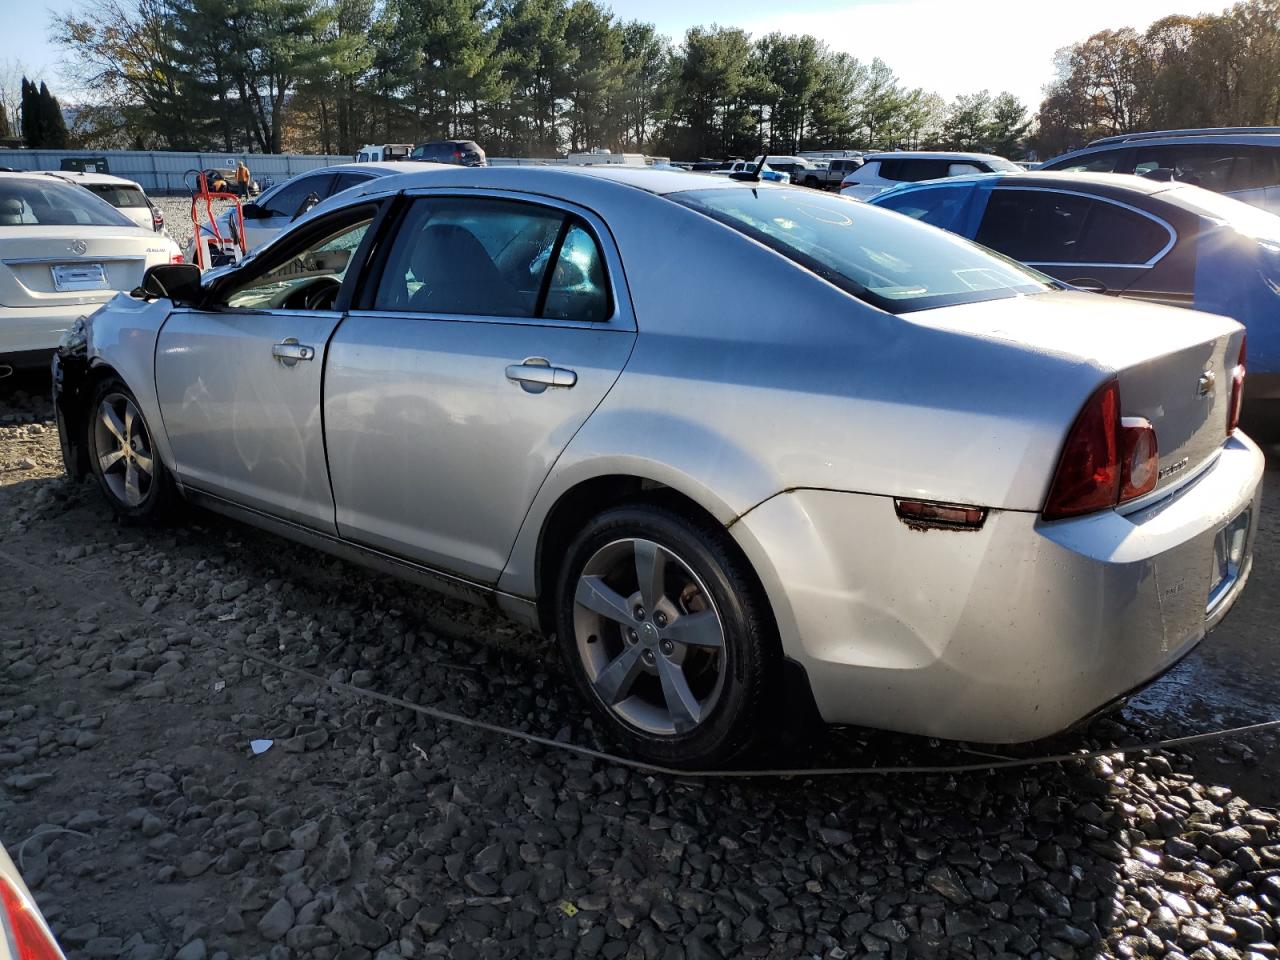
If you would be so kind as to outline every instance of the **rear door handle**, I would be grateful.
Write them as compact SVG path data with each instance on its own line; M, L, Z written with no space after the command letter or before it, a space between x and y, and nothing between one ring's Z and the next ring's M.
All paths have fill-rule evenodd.
M542 357L530 357L518 364L508 365L505 370L506 378L519 384L526 392L541 393L551 386L570 388L577 383L577 373L570 369L551 366L549 361Z
M311 361L315 355L315 351L312 346L300 344L296 338L288 338L272 346L272 355L284 366L294 366L299 361Z

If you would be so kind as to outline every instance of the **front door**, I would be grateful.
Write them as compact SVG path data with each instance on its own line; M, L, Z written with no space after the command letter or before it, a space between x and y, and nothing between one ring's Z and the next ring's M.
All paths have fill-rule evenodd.
M370 207L330 217L262 263L250 263L224 281L214 305L205 309L175 309L160 332L156 357L156 379L159 402L179 478L192 487L328 532L334 531L334 510L326 466L321 416L321 389L326 347L343 314L333 308L343 280L373 217Z
M616 380L629 355L636 331L615 250L607 242L608 231L589 213L547 201L426 191L410 205L388 250L378 286L345 319L330 345L324 405L329 460L340 536L483 583L496 583L530 504L557 457Z

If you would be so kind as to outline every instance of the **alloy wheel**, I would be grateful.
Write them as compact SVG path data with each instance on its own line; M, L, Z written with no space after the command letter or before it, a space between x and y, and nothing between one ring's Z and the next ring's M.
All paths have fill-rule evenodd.
M155 478L155 463L153 446L142 415L131 398L122 393L112 392L103 397L96 410L93 425L95 442L94 447L103 481L113 496L120 502L130 507L136 507L145 502L153 489Z
M623 721L647 733L667 736L687 733L706 719L718 701L724 687L726 647L724 626L709 591L688 563L664 546L648 539L624 538L601 546L584 565L575 590L573 619L577 649L591 687L600 701Z

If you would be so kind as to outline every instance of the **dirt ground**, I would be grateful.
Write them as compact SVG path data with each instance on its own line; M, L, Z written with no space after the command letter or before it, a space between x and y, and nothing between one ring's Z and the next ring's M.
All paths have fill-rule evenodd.
M429 719L401 706L351 696L253 658L266 656L316 676L551 737L604 748L543 642L479 610L434 598L396 582L198 511L168 529L119 526L93 486L66 479L42 382L0 380L0 840L20 864L70 958L208 958L577 957L638 958L1053 957L1131 956L1268 958L1280 956L1280 831L1275 734L1072 764L973 774L712 783L657 777ZM1280 597L1280 513L1265 506L1252 582L1235 611L1195 654L1119 714L1020 754L1122 745L1280 717L1274 640ZM973 762L965 747L864 731L837 731L792 763L877 765Z

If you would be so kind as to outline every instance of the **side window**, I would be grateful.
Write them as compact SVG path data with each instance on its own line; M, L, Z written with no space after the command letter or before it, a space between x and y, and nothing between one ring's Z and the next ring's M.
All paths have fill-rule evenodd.
M942 178L947 176L948 162L944 160L930 159L912 159L899 161L900 168L897 179L907 182L918 182L926 180Z
M315 240L281 264L250 280L223 298L228 307L246 309L331 309L350 262L372 221L373 212L370 208L365 216L355 223L348 222Z
M946 176L950 177L989 172L987 168L973 163L964 162L948 163Z
M1238 157L1227 190L1241 190L1256 189L1280 185L1280 149L1260 146L1245 146L1238 149Z
M609 295L600 251L593 237L581 224L572 222L564 236L554 270L551 275L542 316L557 319L602 322L610 316Z
M964 187L939 187L923 189L909 190L899 194L876 199L876 204L921 221L945 229L953 229L958 215L969 195L969 189Z
M981 244L1020 261L1034 263L1073 262L1081 259L1074 253L1083 229L1090 202L1086 198L1046 191L995 189L991 194L976 239Z
M1239 157L1242 168L1247 162L1242 156L1244 149L1235 145L1214 145L1195 144L1156 146L1138 149L1135 160L1135 173L1157 179L1178 181L1220 192L1229 189Z
M309 195L314 193L323 200L331 193L329 188L333 178L333 174L301 176L286 184L263 205L260 201L259 206L266 210L268 216L292 218Z
M609 313L609 297L599 247L588 231L561 211L517 201L470 198L418 199L401 225L374 298L373 310L529 318L540 316L578 320L605 320Z
M331 192L335 194L365 182L372 178L364 173L340 173L335 177Z
M1105 201L1047 191L996 189L992 194L976 239L981 243L1018 260L1033 263L1082 263L1120 265L1143 264L1160 252L1169 241L1168 230L1145 215Z
M1049 169L1066 172L1112 173L1117 172L1117 167L1124 151L1119 150L1104 151L1078 158L1065 164L1056 164Z
M561 213L542 207L505 200L444 198L418 200L402 223L375 296L374 309L432 313L522 317L535 317L544 272L564 219Z
M1078 243L1076 252L1079 262L1105 264L1128 265L1143 264L1155 257L1170 241L1169 231L1159 223L1140 213L1103 201L1091 201L1091 208L1083 235Z

